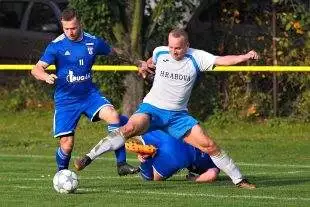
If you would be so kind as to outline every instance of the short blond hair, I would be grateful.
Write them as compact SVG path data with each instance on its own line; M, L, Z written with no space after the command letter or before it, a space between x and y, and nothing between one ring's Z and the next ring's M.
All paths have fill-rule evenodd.
M169 35L173 35L172 36L177 38L182 37L184 38L185 42L189 43L187 42L189 42L188 38L188 34L184 29L176 28L177 29L172 29L174 30L170 31Z

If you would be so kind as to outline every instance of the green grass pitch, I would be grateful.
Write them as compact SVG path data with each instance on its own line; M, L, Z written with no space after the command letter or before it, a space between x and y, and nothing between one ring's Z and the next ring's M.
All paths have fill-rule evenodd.
M257 124L243 123L218 127L205 123L205 127L220 145L233 157L249 180L257 184L258 188L254 190L237 189L223 173L216 182L211 184L195 184L184 179L186 171L182 171L172 178L163 182L148 182L141 180L138 175L134 176L119 177L116 173L115 159L112 153L103 156L81 172L78 172L79 180L79 187L76 193L67 195L57 194L52 187L52 179L56 168L54 158L54 153L57 142L52 136L52 113L44 111L27 111L15 113L0 113L0 206L136 206L247 206L310 206L310 130L309 123L289 123L278 121ZM84 153L105 135L105 126L101 123L92 124L84 118L80 122L76 134L76 140L73 158ZM139 165L133 154L128 154L128 162L134 165Z

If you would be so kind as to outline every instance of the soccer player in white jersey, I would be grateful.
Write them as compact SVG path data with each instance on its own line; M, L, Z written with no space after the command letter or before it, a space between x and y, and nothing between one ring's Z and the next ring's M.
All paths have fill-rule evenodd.
M55 88L54 99L55 103L54 124L54 137L59 138L59 146L56 151L56 161L58 170L66 169L68 168L74 143L74 133L79 120L83 113L92 121L105 120L108 124L108 130L112 131L120 127L120 123L119 116L110 101L101 94L99 90L92 81L92 74L91 69L97 55L110 55L114 53L114 49L109 46L104 39L89 34L83 31L79 19L75 10L68 8L63 11L61 17L61 21L64 33L51 42L46 49L43 55L34 67L31 72L36 79L44 81L49 84L55 84ZM139 169L126 163L126 155L125 148L123 147L115 151L117 162L118 175L124 175L137 173ZM51 64L56 64L56 74L49 74L44 71Z
M143 134L148 131L159 129L165 131L173 137L183 140L189 144L209 154L212 160L219 169L230 177L232 181L237 187L249 189L257 188L254 184L249 183L241 173L239 169L225 151L220 148L208 134L204 132L198 121L188 113L187 106L190 95L196 79L199 73L203 71L212 70L214 65L233 65L253 59L258 59L258 54L253 50L245 54L239 55L216 56L202 50L194 49L189 47L188 34L182 29L174 29L169 33L168 40L168 46L157 47L153 52L152 58L147 61L142 63L139 67L139 73L145 77L148 73L152 73L148 66L153 63L156 67L156 71L152 88L146 96L136 112L130 118L127 124L110 134L99 142L92 150L81 159L75 161L81 164L82 169L86 166L84 160L93 159L108 151L115 150L124 145L125 140L134 136Z

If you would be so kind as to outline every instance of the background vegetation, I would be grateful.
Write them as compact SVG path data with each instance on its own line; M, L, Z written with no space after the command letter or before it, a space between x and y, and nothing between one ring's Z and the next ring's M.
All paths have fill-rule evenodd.
M131 1L119 0L115 1L83 0L71 0L70 5L79 11L85 30L104 37L113 45L122 49L123 53L120 58L98 58L98 64L135 64L136 60L149 58L155 46L166 44L167 31L176 26L186 27L189 33L191 41L193 47L205 50L217 55L236 54L243 53L251 49L257 50L262 57L259 61L246 63L246 65L310 65L310 33L309 29L310 21L309 3L296 0L263 0L236 1L230 0L220 1L212 0L204 1L172 0L160 1L139 0ZM211 115L225 115L244 120L263 120L274 116L294 118L303 121L310 121L310 73L287 72L283 73L249 72L227 72L215 73L211 72L203 74L193 93L190 104L190 111L202 120L206 120ZM136 106L149 88L134 72L95 72L95 81L119 109L126 114L130 114L135 111ZM3 98L0 102L0 110L20 110L33 107L51 106L53 88L37 82L31 78L22 80L18 87L2 88L0 92Z

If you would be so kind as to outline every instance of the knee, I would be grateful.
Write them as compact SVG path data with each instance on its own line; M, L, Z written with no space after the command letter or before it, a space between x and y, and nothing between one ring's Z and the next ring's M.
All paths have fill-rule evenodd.
M129 134L129 135L133 133L134 131L135 133L135 126L132 122L128 121L130 122L126 122L128 123L122 127L122 133L125 135Z
M216 180L219 172L219 169L217 168L212 168L210 169L209 169L204 173L197 177L195 181L198 182L204 182L208 183L212 182Z
M73 137L61 137L59 143L61 148L65 153L70 154L73 148L74 144Z
M110 108L109 113L109 115L112 120L119 121L120 118L118 112L113 108L115 107L108 107Z
M153 180L156 181L162 181L163 179L163 177L156 172L154 170L153 175Z
M211 140L208 147L208 153L211 155L219 153L218 152L218 148L216 144L213 140Z
M219 173L219 169L217 168L212 168L208 170L209 175L209 179L208 182L212 182L216 180Z
M119 122L119 115L118 113L113 106L106 106L102 108L99 112L99 118L102 120L104 120L109 123L115 123Z
M199 147L201 151L205 152L203 153L208 153L209 155L213 155L218 153L218 147L214 141L212 139L208 138L207 137L207 141L200 145L200 147Z

